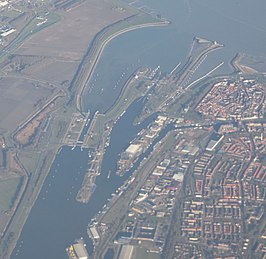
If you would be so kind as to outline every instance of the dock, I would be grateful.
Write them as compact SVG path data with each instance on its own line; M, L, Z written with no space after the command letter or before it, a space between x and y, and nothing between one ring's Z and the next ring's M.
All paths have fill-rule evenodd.
M81 238L77 240L72 244L68 247L66 249L67 254L69 258L70 259L88 259L89 257L88 252L84 243L84 242L83 238Z

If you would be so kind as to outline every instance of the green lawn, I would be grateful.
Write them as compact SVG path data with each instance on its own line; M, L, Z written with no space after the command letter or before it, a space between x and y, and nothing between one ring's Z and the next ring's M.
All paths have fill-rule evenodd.
M14 178L5 180L0 180L0 210L4 210L5 211L11 209L13 205L16 198L17 192L18 194L18 189L20 188L20 184L22 180L22 177L18 177Z

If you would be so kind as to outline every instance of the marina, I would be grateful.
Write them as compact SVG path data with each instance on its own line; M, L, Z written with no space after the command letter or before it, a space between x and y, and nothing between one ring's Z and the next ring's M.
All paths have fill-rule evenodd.
M132 122L139 113L138 104L130 110L120 115L121 122L125 127L118 120L108 143L101 171L96 180L97 187L91 196L88 204L77 203L75 199L87 171L88 159L88 153L85 148L83 152L78 148L73 149L64 147L54 162L49 175L24 227L18 244L11 258L38 258L42 259L53 258L65 258L65 249L70 242L80 236L84 237L85 242L88 246L90 254L93 249L93 244L87 233L88 222L95 217L98 213L107 209L108 205L103 209L104 205L108 203L108 199L122 195L124 188L128 188L125 183L129 176L130 172L125 174L121 178L116 175L116 167L119 156L140 130L149 124L143 125L137 128L132 126ZM189 27L190 32L186 33L179 31L187 17L183 7L175 1L170 1L167 5L161 1L154 1L154 5L160 7L164 13L168 11L173 21L173 25L168 28L151 28L140 31L134 31L113 40L107 48L94 72L102 71L92 88L88 87L89 95L84 94L83 106L87 109L89 107L93 114L97 109L101 113L108 109L119 94L122 86L117 83L123 69L130 63L145 65L153 67L160 65L163 72L172 69L179 61L184 64L184 57L188 51L191 39L195 34L195 29ZM247 40L250 52L258 52L254 48L254 39L259 42L264 42L263 37L256 37L256 32L249 27L250 37L246 38L247 29L232 39L232 35L226 35L207 29L205 20L198 17L212 16L215 23L217 17L205 7L206 1L202 4L198 3L193 4L192 12L200 13L190 20L190 27L202 25L199 34L211 39L216 39L233 49ZM222 60L217 56L210 56L219 63L230 56L230 51L219 50L219 56L223 55ZM226 23L225 27L240 27L240 23L221 17L218 10L219 17ZM101 101L97 100L97 93L103 88ZM45 191L52 178L54 181L46 195ZM73 219L79 214L79 221L73 224ZM127 124L123 119L132 112L132 119L126 117ZM217 0L210 5L219 7ZM155 44L154 34L159 44ZM234 6L234 10L242 7ZM23 241L23 247L18 247ZM71 166L70 160L75 162ZM74 191L70 190L74 185ZM147 48L146 52L141 49ZM242 51L246 48L242 46ZM136 59L140 59L139 64ZM56 241L57 246L53 246ZM205 59L204 63L209 61ZM79 169L81 165L83 169Z
M139 158L141 154L145 153L159 135L162 129L169 123L169 119L166 117L162 116L158 116L156 120L152 123L145 129L143 129L138 133L136 138L132 141L130 143L126 150L120 154L120 158L117 163L117 172L116 172L119 176L123 176L134 164Z

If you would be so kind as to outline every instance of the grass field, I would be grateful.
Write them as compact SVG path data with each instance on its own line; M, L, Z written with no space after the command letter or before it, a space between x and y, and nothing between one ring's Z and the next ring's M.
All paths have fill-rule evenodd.
M31 20L18 34L14 40L13 40L5 47L0 56L0 62L2 62L6 57L7 56L13 53L18 47L22 45L25 40L30 37L34 34L55 23L59 21L60 20L60 16L56 13L50 13L44 17L48 20L43 24L39 24L40 21L39 21L37 17L31 19Z
M8 10L3 12L2 15L3 17L7 17L13 19L14 19L20 15L22 13L18 11L13 9L11 11L10 9Z
M22 179L21 177L16 177L16 178L1 180L0 181L0 210L7 211L5 210L10 210L12 207L16 198L17 193L18 193Z

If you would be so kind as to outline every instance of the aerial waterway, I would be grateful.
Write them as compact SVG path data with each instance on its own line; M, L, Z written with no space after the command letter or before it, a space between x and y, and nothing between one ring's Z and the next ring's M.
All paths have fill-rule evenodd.
M113 172L116 168L116 163L120 153L136 135L141 129L146 127L156 117L150 117L142 124L133 126L133 121L142 109L143 103L140 101L136 101L119 120L114 127L111 136L110 145L107 149L102 168L102 173L97 179L96 183L97 187L91 198L89 204L83 204L75 202L75 197L82 182L87 167L88 159L88 150L83 149L83 152L78 148L73 150L69 147L64 147L58 155L45 182L38 198L28 218L16 247L12 254L12 258L36 258L40 259L55 258L67 258L65 251L66 246L76 238L83 237L90 250L92 249L90 240L88 238L86 230L87 225L90 220L103 206L114 191L130 176L130 172L122 178L113 173L108 177L109 171Z
M238 1L233 2L229 0L221 1L217 0L187 1L165 0L145 0L144 3L158 10L168 19L172 21L172 25L166 28L148 28L130 32L113 39L105 49L87 89L83 96L83 104L86 112L89 108L92 112L98 110L102 112L108 109L118 95L128 75L139 66L149 66L155 69L159 64L164 72L170 72L179 62L184 63L194 36L200 36L223 43L226 47L219 53L210 55L211 61L203 64L210 67L221 62L227 63L234 55L238 51L246 52L259 55L266 52L265 42L266 36L265 24L260 23L260 17L264 17L263 11L265 10L266 4L258 0L251 1L243 0L239 6ZM97 187L88 205L75 202L75 197L85 174L89 158L86 150L63 148L54 162L44 185L24 227L20 238L12 255L12 259L18 258L23 259L36 258L40 259L55 258L67 258L65 251L66 246L75 239L84 236L86 243L90 244L87 237L86 228L89 221L102 207L115 189L121 185L128 175L123 178L118 177L113 173L118 155L139 130L147 124L132 127L132 122L141 109L140 103L135 103L121 118L116 125L112 133L110 145L105 156L102 168L102 173L96 180ZM110 179L107 177L111 169ZM244 12L248 10L248 15Z

